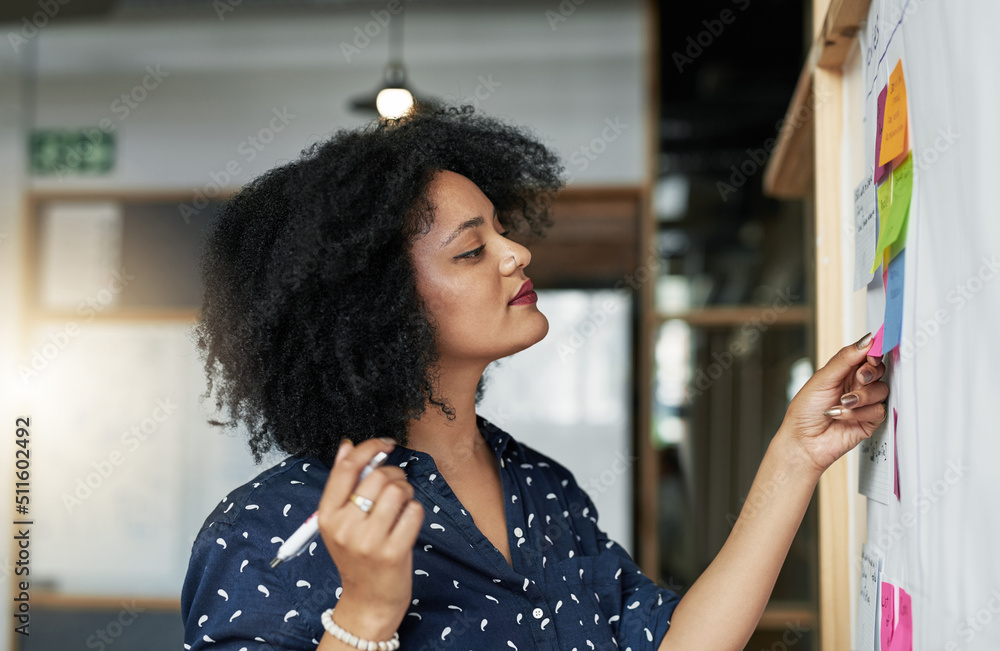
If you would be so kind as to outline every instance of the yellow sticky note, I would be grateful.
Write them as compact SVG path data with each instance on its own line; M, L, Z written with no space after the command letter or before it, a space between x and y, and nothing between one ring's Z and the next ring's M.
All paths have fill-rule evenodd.
M896 65L889 78L888 89L884 112L882 135L878 165L883 165L904 153L907 125L907 100L905 82L901 60Z
M881 251L892 246L903 232L907 219L908 211L912 194L913 174L912 153L903 160L898 168L894 169L889 177L877 190L879 229L879 234L876 246L876 251ZM872 273L880 261L877 256L872 268ZM893 247L894 252L903 247ZM887 264L887 260L882 261Z
M870 271L872 274L881 262L886 266L888 261L883 260L884 255L878 255L886 248L883 243L885 239L885 235L890 214L892 194L892 181L891 176L877 189L877 200L879 224L879 231L875 250L877 252Z

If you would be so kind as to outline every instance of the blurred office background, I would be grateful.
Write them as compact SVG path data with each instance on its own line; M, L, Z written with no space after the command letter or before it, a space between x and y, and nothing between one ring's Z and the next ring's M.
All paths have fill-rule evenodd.
M812 371L805 206L764 199L760 190L762 168L802 62L803 3L774 1L660 4L638 0L476 1L74 0L6 3L0 16L6 43L0 46L0 386L5 423L31 416L31 637L16 635L9 617L0 629L3 649L82 648L106 635L115 650L175 648L182 642L178 595L191 543L204 517L223 495L281 457L255 467L241 439L208 426L202 367L189 333L199 306L198 247L220 201L246 182L334 132L373 119L351 104L375 96L390 63L403 65L414 93L473 106L532 129L562 157L571 181L555 205L556 227L533 251L530 275L552 326L543 343L492 366L481 415L570 467L598 505L601 527L630 550L650 576L680 592L689 587L722 545L790 396ZM757 635L747 648L770 648L793 620L808 631L797 648L811 648L815 624L815 516L810 510ZM123 628L117 616L133 602L147 609ZM12 591L16 579L8 562L3 573ZM6 501L0 512L18 518Z

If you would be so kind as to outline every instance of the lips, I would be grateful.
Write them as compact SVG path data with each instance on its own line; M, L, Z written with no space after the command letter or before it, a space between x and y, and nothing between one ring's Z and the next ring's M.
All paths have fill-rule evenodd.
M533 292L533 285L530 278L523 283L518 292L511 300L510 302L513 302Z

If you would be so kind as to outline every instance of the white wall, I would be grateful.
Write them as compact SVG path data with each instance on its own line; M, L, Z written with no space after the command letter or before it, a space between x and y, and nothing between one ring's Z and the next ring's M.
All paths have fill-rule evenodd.
M233 159L241 167L232 184L238 186L278 162L296 157L303 147L337 129L356 126L368 118L348 111L348 99L375 90L388 56L387 27L348 62L340 43L353 43L356 32L373 18L365 11L283 19L243 16L236 10L221 22L213 15L200 20L147 23L121 22L106 26L49 27L40 33L40 84L37 127L95 127L106 117L119 137L118 165L111 175L92 179L35 180L33 187L202 188ZM471 98L484 111L532 128L561 155L577 183L640 183L643 178L645 124L642 119L642 20L634 2L613 6L585 5L553 30L541 8L514 7L459 11L413 6L406 9L404 56L412 86L419 92L452 99ZM252 161L239 144L268 126L275 108L295 116ZM624 126L612 141L595 146L603 151L591 160L577 150L602 137L608 118ZM140 88L149 66L167 75L149 92ZM131 109L118 99L138 85L146 98Z

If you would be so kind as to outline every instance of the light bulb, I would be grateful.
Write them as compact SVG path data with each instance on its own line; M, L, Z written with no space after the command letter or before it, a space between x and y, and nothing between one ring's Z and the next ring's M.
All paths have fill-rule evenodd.
M413 104L413 97L409 90L402 88L384 88L378 94L376 100L376 106L378 111L382 117L391 119L401 117L407 113L411 108Z

